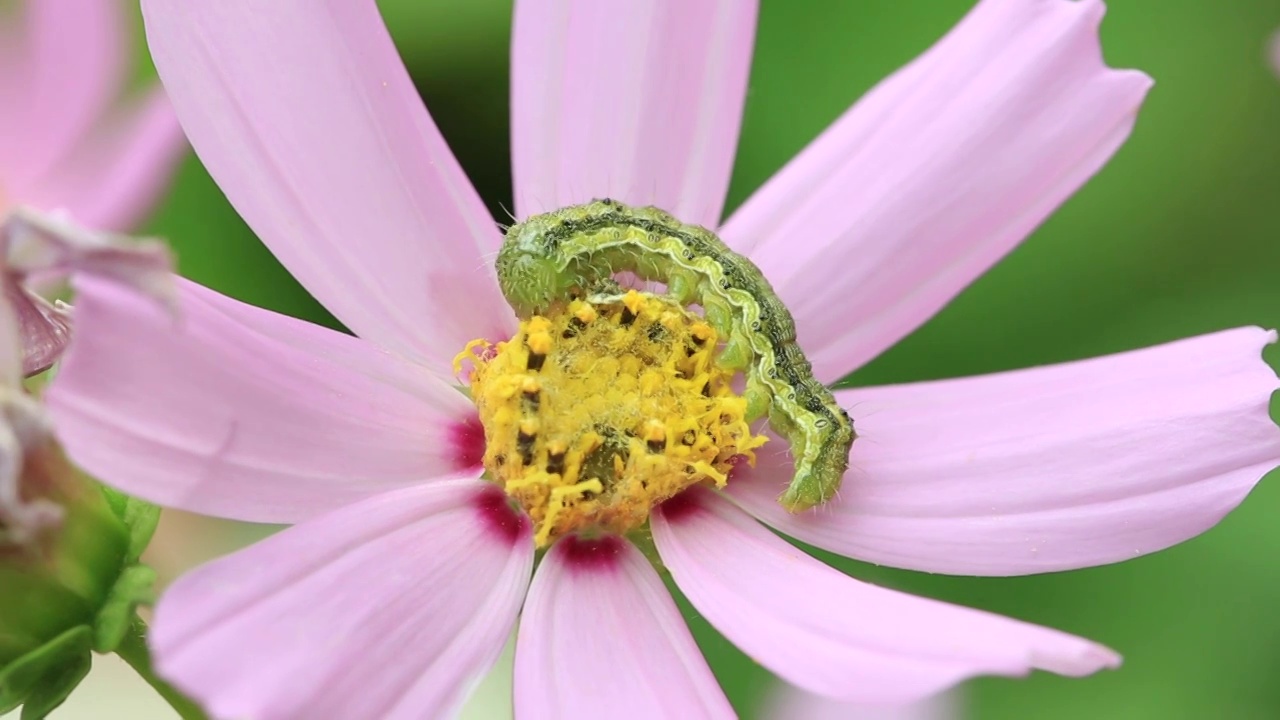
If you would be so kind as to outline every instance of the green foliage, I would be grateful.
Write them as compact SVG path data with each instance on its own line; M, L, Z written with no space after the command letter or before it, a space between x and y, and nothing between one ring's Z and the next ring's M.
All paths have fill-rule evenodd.
M103 654L118 649L135 622L137 606L151 602L156 572L138 562L155 529L159 511L157 507L77 478L86 492L85 500L65 507L65 518L51 547L55 548L50 560L10 555L0 559L0 578L5 579L0 628L1 645L11 657L0 666L0 714L22 705L21 720L39 720L60 705L90 670L92 650ZM105 507L105 514L94 512Z
M159 521L160 508L148 502L132 497L108 487L101 486L101 490L112 510L129 530L129 544L124 559L126 564L137 562L148 545Z
M0 714L23 704L22 720L33 720L44 717L61 703L89 670L92 632L88 626L80 625L69 629L0 669Z

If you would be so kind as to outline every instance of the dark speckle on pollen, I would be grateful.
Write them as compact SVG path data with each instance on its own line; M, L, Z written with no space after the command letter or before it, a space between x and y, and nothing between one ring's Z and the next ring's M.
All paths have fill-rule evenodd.
M620 317L620 324L624 327L628 327L634 323L637 318L636 314L629 308L624 307Z

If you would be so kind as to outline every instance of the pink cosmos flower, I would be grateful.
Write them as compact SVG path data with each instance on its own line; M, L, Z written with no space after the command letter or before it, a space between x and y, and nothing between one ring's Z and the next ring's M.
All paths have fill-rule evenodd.
M414 718L447 715L494 660L518 620L514 703L520 717L731 717L731 711L653 566L627 538L561 539L535 564L530 525L482 475L475 406L455 387L449 361L472 337L509 338L517 323L496 288L491 260L503 237L421 105L371 0L143 0L144 17L156 63L194 146L227 195L275 254L356 336L338 334L182 283L180 324L143 298L85 279L75 309L84 325L47 397L70 456L105 482L164 505L242 520L297 524L265 541L200 568L178 581L158 605L152 639L159 671L223 718ZM915 700L976 674L1022 675L1035 668L1079 676L1119 663L1111 650L1057 631L876 587L841 574L785 542L757 520L815 545L876 563L936 572L993 575L1047 572L1115 562L1176 544L1213 526L1280 460L1280 433L1267 415L1276 377L1259 355L1274 333L1245 327L1116 356L989 376L839 391L860 432L841 496L814 511L789 516L774 500L792 475L786 452L765 453L758 467L730 480L726 493L693 488L654 511L650 527L663 563L700 614L765 667L805 690L841 700L880 703ZM795 315L801 342L822 381L835 381L911 332L1026 236L1111 156L1128 135L1150 79L1103 66L1096 31L1104 6L1094 0L984 0L938 44L873 90L725 221L721 236L757 262ZM734 151L755 27L754 5L736 0L670 0L609 6L590 0L520 0L516 6L512 92L517 213L520 217L601 196L663 207L685 221L718 226Z
M67 211L81 225L100 230L125 230L136 224L162 191L174 165L186 147L181 128L159 86L121 102L119 98L127 82L131 47L124 3L113 0L27 0L0 17L0 214L18 204L50 211Z

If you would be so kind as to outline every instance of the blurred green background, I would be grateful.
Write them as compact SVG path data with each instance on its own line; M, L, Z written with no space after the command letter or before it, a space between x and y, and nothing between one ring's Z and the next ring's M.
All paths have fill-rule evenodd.
M1087 357L1238 325L1280 326L1280 85L1267 66L1265 44L1280 20L1277 0L1113 0L1101 34L1110 65L1143 69L1157 80L1132 138L1110 165L1021 247L918 332L852 378L868 384L973 374ZM1040 674L1027 681L984 679L966 687L967 718L1280 718L1280 523L1280 488L1266 482L1218 528L1178 548L1118 565L1055 575L1009 579L966 579L893 571L838 560L834 563L857 576L1062 629L1104 642L1126 655L1123 669L1078 681ZM968 9L971 0L763 0L745 119L729 202L730 210L874 83L927 47ZM511 206L507 107L510 0L382 0L385 18L433 116L491 207ZM274 262L193 158L184 163L169 196L145 228L174 242L183 274L243 300L323 323L333 320ZM694 631L738 709L749 717L767 683L765 674L695 616Z

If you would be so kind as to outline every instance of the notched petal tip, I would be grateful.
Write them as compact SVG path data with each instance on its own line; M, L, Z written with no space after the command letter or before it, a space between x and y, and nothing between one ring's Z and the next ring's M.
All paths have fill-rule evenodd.
M1119 665L1120 657L1107 648L1080 637L985 612L923 598L861 582L823 564L778 537L710 491L697 490L698 513L682 512L670 518L663 510L654 515L653 530L657 548L677 584L697 610L746 653L788 681L811 692L847 702L902 703L917 701L977 675L1023 676L1037 669L1070 676L1083 676Z
M1260 480L1280 464L1280 431L1269 412L1280 379L1261 353L1278 335L1258 327L1246 327L1088 360L968 378L840 391L836 397L853 413L861 435L850 460L855 474L844 482L841 496L817 512L794 517L780 510L772 500L790 471L788 459L764 454L759 467L743 472L728 491L742 507L781 531L822 548L862 560L922 571L967 575L1016 575L1066 570L1117 562L1167 548L1207 531L1242 502Z
M1104 9L1101 3L1060 0L984 0L949 33L917 59L874 88L750 198L723 227L723 238L758 263L796 318L797 336L820 379L832 381L864 364L918 327L1015 247L1110 159L1128 138L1152 80L1140 71L1110 69L1104 62L1097 28ZM846 313L829 312L837 298Z
M1033 650L1028 657L1028 664L1032 667L1070 677L1084 677L1103 670L1116 670L1122 665L1123 659L1120 654L1105 646L1078 638L1070 638L1078 641L1078 647L1072 648L1066 645L1056 654L1043 653Z
M1121 108L1127 103L1132 104L1132 113L1136 115L1147 94L1154 85L1154 79L1146 73L1135 69L1114 67L1106 61L1101 40L1101 25L1107 10L1105 3L1099 0L1015 0L1018 4L1025 5L1030 17L1026 24L1043 23L1045 28L1037 32L1049 35L1049 42L1061 43L1064 47L1077 46L1076 53L1083 59L1082 75L1099 88L1105 87L1116 94L1110 99ZM1048 57L1052 50L1043 52Z
M1261 332L1265 340L1265 345L1270 345L1275 344L1280 337L1280 333L1273 329L1264 328L1260 326L1250 326L1251 328Z

